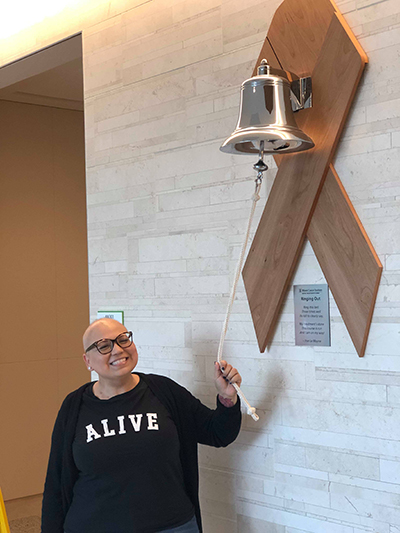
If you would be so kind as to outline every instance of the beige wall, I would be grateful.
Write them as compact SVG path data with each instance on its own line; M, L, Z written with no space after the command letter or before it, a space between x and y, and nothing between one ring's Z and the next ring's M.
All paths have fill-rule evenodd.
M0 352L0 480L5 500L42 492L52 426L59 406L65 395L89 378L81 359L80 335L88 322L88 291L83 112L1 101L0 106L0 184L0 302L1 345Z

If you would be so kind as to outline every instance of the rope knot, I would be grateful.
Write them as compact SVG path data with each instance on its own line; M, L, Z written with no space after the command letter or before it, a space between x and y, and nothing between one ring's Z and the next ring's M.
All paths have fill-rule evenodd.
M259 420L259 416L256 413L256 409L253 407L248 407L247 410L247 414L251 416L253 419L253 420L257 421Z

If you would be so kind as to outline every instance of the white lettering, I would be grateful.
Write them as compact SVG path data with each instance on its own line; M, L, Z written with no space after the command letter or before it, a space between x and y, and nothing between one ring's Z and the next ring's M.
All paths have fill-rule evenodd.
M90 424L86 426L87 432L87 443L91 442L94 439L92 438L97 439L101 437L101 435L97 433L94 429L92 424Z
M118 416L117 418L119 422L119 434L125 434L126 432L124 425L124 416L122 415L123 416Z
M157 423L157 413L146 413L148 421L148 425L147 429L150 430L158 430L159 428L159 427Z
M134 429L136 433L137 432L140 430L141 422L143 415L141 414L137 414L139 415L128 415Z
M146 413L147 419L147 430L159 430L158 419L157 413ZM144 415L141 414L128 415L135 432L140 432L142 420ZM94 429L92 424L86 425L87 435L87 443L91 442L95 439L99 439L102 435L100 434ZM104 418L101 422L103 427L104 437L115 436L117 431L109 428L109 420ZM125 426L125 415L116 416L119 426L118 434L121 435L127 433Z
M104 430L104 437L113 436L116 434L114 429L110 431L108 427L108 419L102 419L101 422L103 426Z

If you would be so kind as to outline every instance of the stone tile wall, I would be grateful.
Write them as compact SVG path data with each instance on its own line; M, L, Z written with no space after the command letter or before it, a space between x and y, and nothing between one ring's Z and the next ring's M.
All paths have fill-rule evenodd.
M84 31L87 138L91 311L94 319L98 308L125 309L127 325L134 330L140 354L140 370L166 374L184 384L211 406L214 402L212 371L236 261L240 251L253 190L251 158L227 156L218 151L221 141L233 130L237 117L240 85L251 73L278 1L151 1ZM394 533L400 530L400 144L400 3L392 0L339 2L340 9L370 58L336 156L335 167L385 268L365 358L358 358L334 301L331 297L332 347L319 349L294 347L293 300L289 292L270 352L259 354L243 285L239 287L225 346L225 356L242 371L244 392L258 408L261 419L257 424L245 417L241 434L235 444L225 450L201 449L201 496L206 533L247 532L290 533ZM325 280L311 248L307 242L292 283L319 283ZM254 222L255 229L276 172L272 160Z
M215 400L212 372L234 270L240 250L253 191L252 158L222 154L218 145L236 126L240 83L250 76L274 12L281 0L152 0L145 2L114 0L86 10L56 36L60 37L83 28L91 316L95 318L98 309L124 309L127 326L134 331L140 355L139 370L166 374L188 387L210 406ZM201 498L206 533L396 533L400 528L400 2L396 0L341 0L336 3L370 58L336 155L335 167L384 266L383 274L365 357L359 360L332 297L331 302L332 346L328 348L294 347L293 296L288 294L271 348L264 355L259 353L243 285L239 286L225 346L225 357L238 367L244 378L243 389L261 416L257 424L246 416L239 439L227 449L201 448ZM292 283L324 283L324 278L310 245L306 243ZM274 165L272 159L254 221L255 230L275 174Z

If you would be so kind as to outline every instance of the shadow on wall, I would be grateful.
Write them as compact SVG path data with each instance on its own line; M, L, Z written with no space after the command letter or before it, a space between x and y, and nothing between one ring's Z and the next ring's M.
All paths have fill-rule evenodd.
M240 513L241 502L246 500L245 494L255 493L255 498L264 493L264 479L273 479L274 473L273 427L274 422L279 420L279 398L283 389L277 389L277 384L283 384L282 373L273 371L268 374L264 387L252 387L244 383L243 391L248 398L251 404L255 406L260 419L257 423L249 416L243 412L242 426L241 431L236 441L226 448L215 448L200 446L200 494L204 533L252 533L251 526Z

